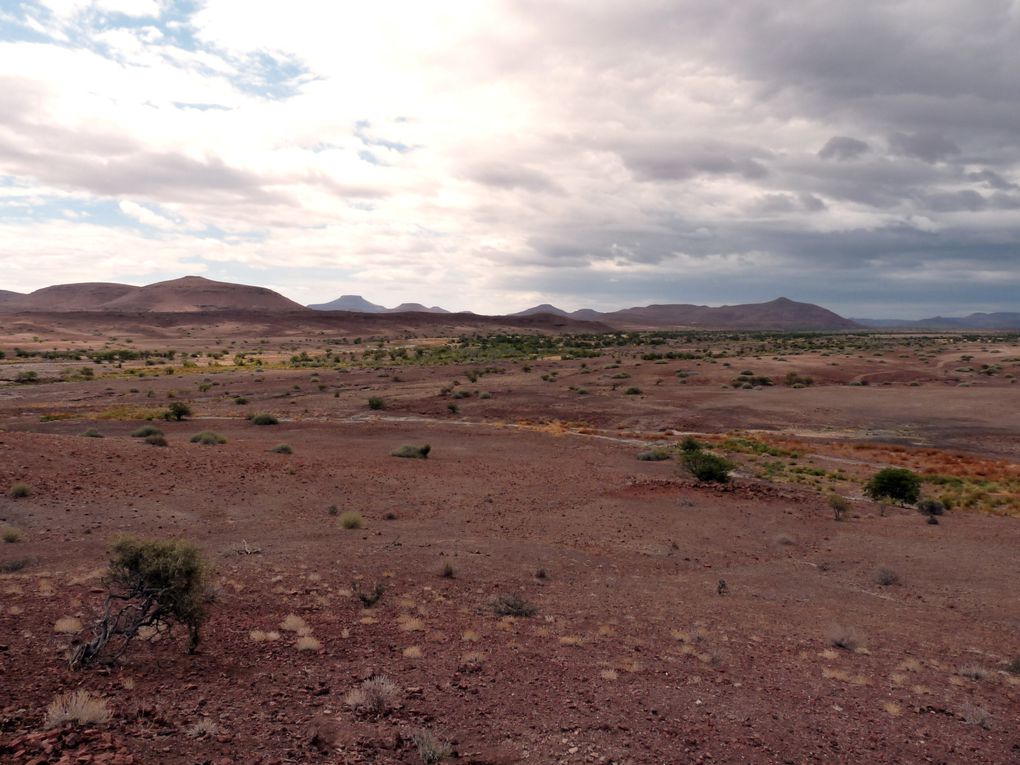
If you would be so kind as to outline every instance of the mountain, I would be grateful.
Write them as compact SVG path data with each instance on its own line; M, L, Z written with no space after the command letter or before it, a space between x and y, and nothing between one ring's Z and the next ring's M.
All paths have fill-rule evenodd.
M313 304L306 306L312 310L335 311L348 311L366 313L381 313L387 310L384 306L375 304L368 301L359 295L344 295L336 299L327 303L319 304Z
M716 307L681 304L655 305L627 309L603 314L601 320L614 325L651 328L682 327L714 329L787 330L827 330L860 329L859 325L817 305L798 302L781 297L769 302Z
M25 294L7 290L0 290L0 304L2 304L13 299L25 297Z
M383 309L387 313L404 313L413 312L424 313L447 314L451 312L438 306L427 307L419 303L403 303L392 309Z
M5 309L38 312L86 311L99 310L106 304L113 300L124 297L140 288L129 285L114 283L74 283L50 286L4 301L3 305Z
M975 313L962 317L944 317L940 316L917 320L857 319L853 320L864 326L873 328L902 329L1000 329L1020 329L1020 312L998 312L994 313Z
M196 276L187 276L182 278L161 282L142 287L106 303L102 307L103 311L120 312L192 313L198 312L236 310L267 312L304 311L304 307L267 288L215 281Z
M576 312L572 314L557 307L549 304L542 304L508 315L515 316L528 316L540 314L548 314L563 317L574 316L576 319Z
M121 313L191 313L234 310L268 312L305 311L302 306L267 288L214 281L194 275L141 287L110 283L87 283L56 285L4 301L3 309L30 312L71 312L75 311Z

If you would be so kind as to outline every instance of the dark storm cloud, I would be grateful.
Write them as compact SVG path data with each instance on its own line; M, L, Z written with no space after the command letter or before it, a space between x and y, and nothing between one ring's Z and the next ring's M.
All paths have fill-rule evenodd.
M620 151L622 159L639 179L660 181L685 180L701 175L734 175L749 180L757 180L768 176L768 169L761 159L768 152L723 146L672 146L668 145L657 145L629 147Z
M818 156L824 159L854 160L871 149L866 142L844 136L834 136L819 150Z
M960 154L960 148L952 141L941 135L930 133L923 133L911 134L897 133L890 136L889 141L890 149L895 153L932 163L947 159L956 155Z

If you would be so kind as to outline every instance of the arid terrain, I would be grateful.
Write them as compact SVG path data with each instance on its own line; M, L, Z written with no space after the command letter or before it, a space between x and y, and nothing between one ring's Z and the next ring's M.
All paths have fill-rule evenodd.
M1015 334L794 334L738 332L614 332L540 314L508 321L415 314L254 320L242 314L136 317L45 313L0 315L0 516L5 542L0 544L0 761L7 763L435 763L448 742L450 762L475 763L1020 763L1020 338ZM114 665L70 670L67 649L101 608L110 542L120 534L194 540L215 567L199 652L188 656L183 632L136 644ZM914 508L867 500L863 485L878 469L907 466L923 477L923 494L951 506L933 525ZM109 721L87 726L48 726L47 708L57 695L81 687L107 702ZM690 436L735 464L730 484L700 483L681 466L679 443ZM381 676L390 680L383 709L352 707L350 692ZM511 594L535 609L530 616L500 615L493 603ZM431 446L427 460L390 456L402 444ZM147 423L164 431L166 447L131 434ZM182 421L163 421L163 412L176 401L191 410ZM200 431L214 431L226 442L208 445L190 442ZM834 518L832 493L851 503L844 520ZM370 607L359 596L380 583L384 592ZM278 423L259 426L249 417L269 413Z

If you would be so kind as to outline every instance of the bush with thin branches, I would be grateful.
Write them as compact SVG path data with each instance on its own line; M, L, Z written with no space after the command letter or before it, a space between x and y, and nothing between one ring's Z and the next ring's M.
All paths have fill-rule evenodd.
M207 615L205 606L209 567L199 549L191 543L183 540L150 540L124 537L114 543L106 579L107 589L102 615L92 624L92 640L76 645L69 660L72 668L86 667L102 659L110 663L119 658L144 628L157 634L170 632L177 623L187 628L189 635L189 653L196 651L200 638L199 630Z

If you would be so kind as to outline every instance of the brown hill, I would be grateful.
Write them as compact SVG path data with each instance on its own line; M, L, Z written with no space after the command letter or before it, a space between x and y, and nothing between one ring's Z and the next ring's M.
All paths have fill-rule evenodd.
M0 290L0 305L14 299L19 298L25 297L24 293L20 293L8 290Z
M634 328L660 328L673 327L713 329L775 330L826 330L859 329L860 325L833 312L813 304L797 302L782 297L765 303L715 307L691 305L655 305L627 309L599 315L600 320L615 326ZM595 318L586 312L582 318Z
M274 312L305 311L304 307L267 288L214 281L199 276L188 276L178 279L157 283L143 287L103 305L102 310L112 312L187 313L233 310Z
M6 310L51 312L101 310L106 303L125 296L140 288L129 285L114 283L75 283L58 285L42 288L26 295L20 295L12 299L3 301L3 305Z

